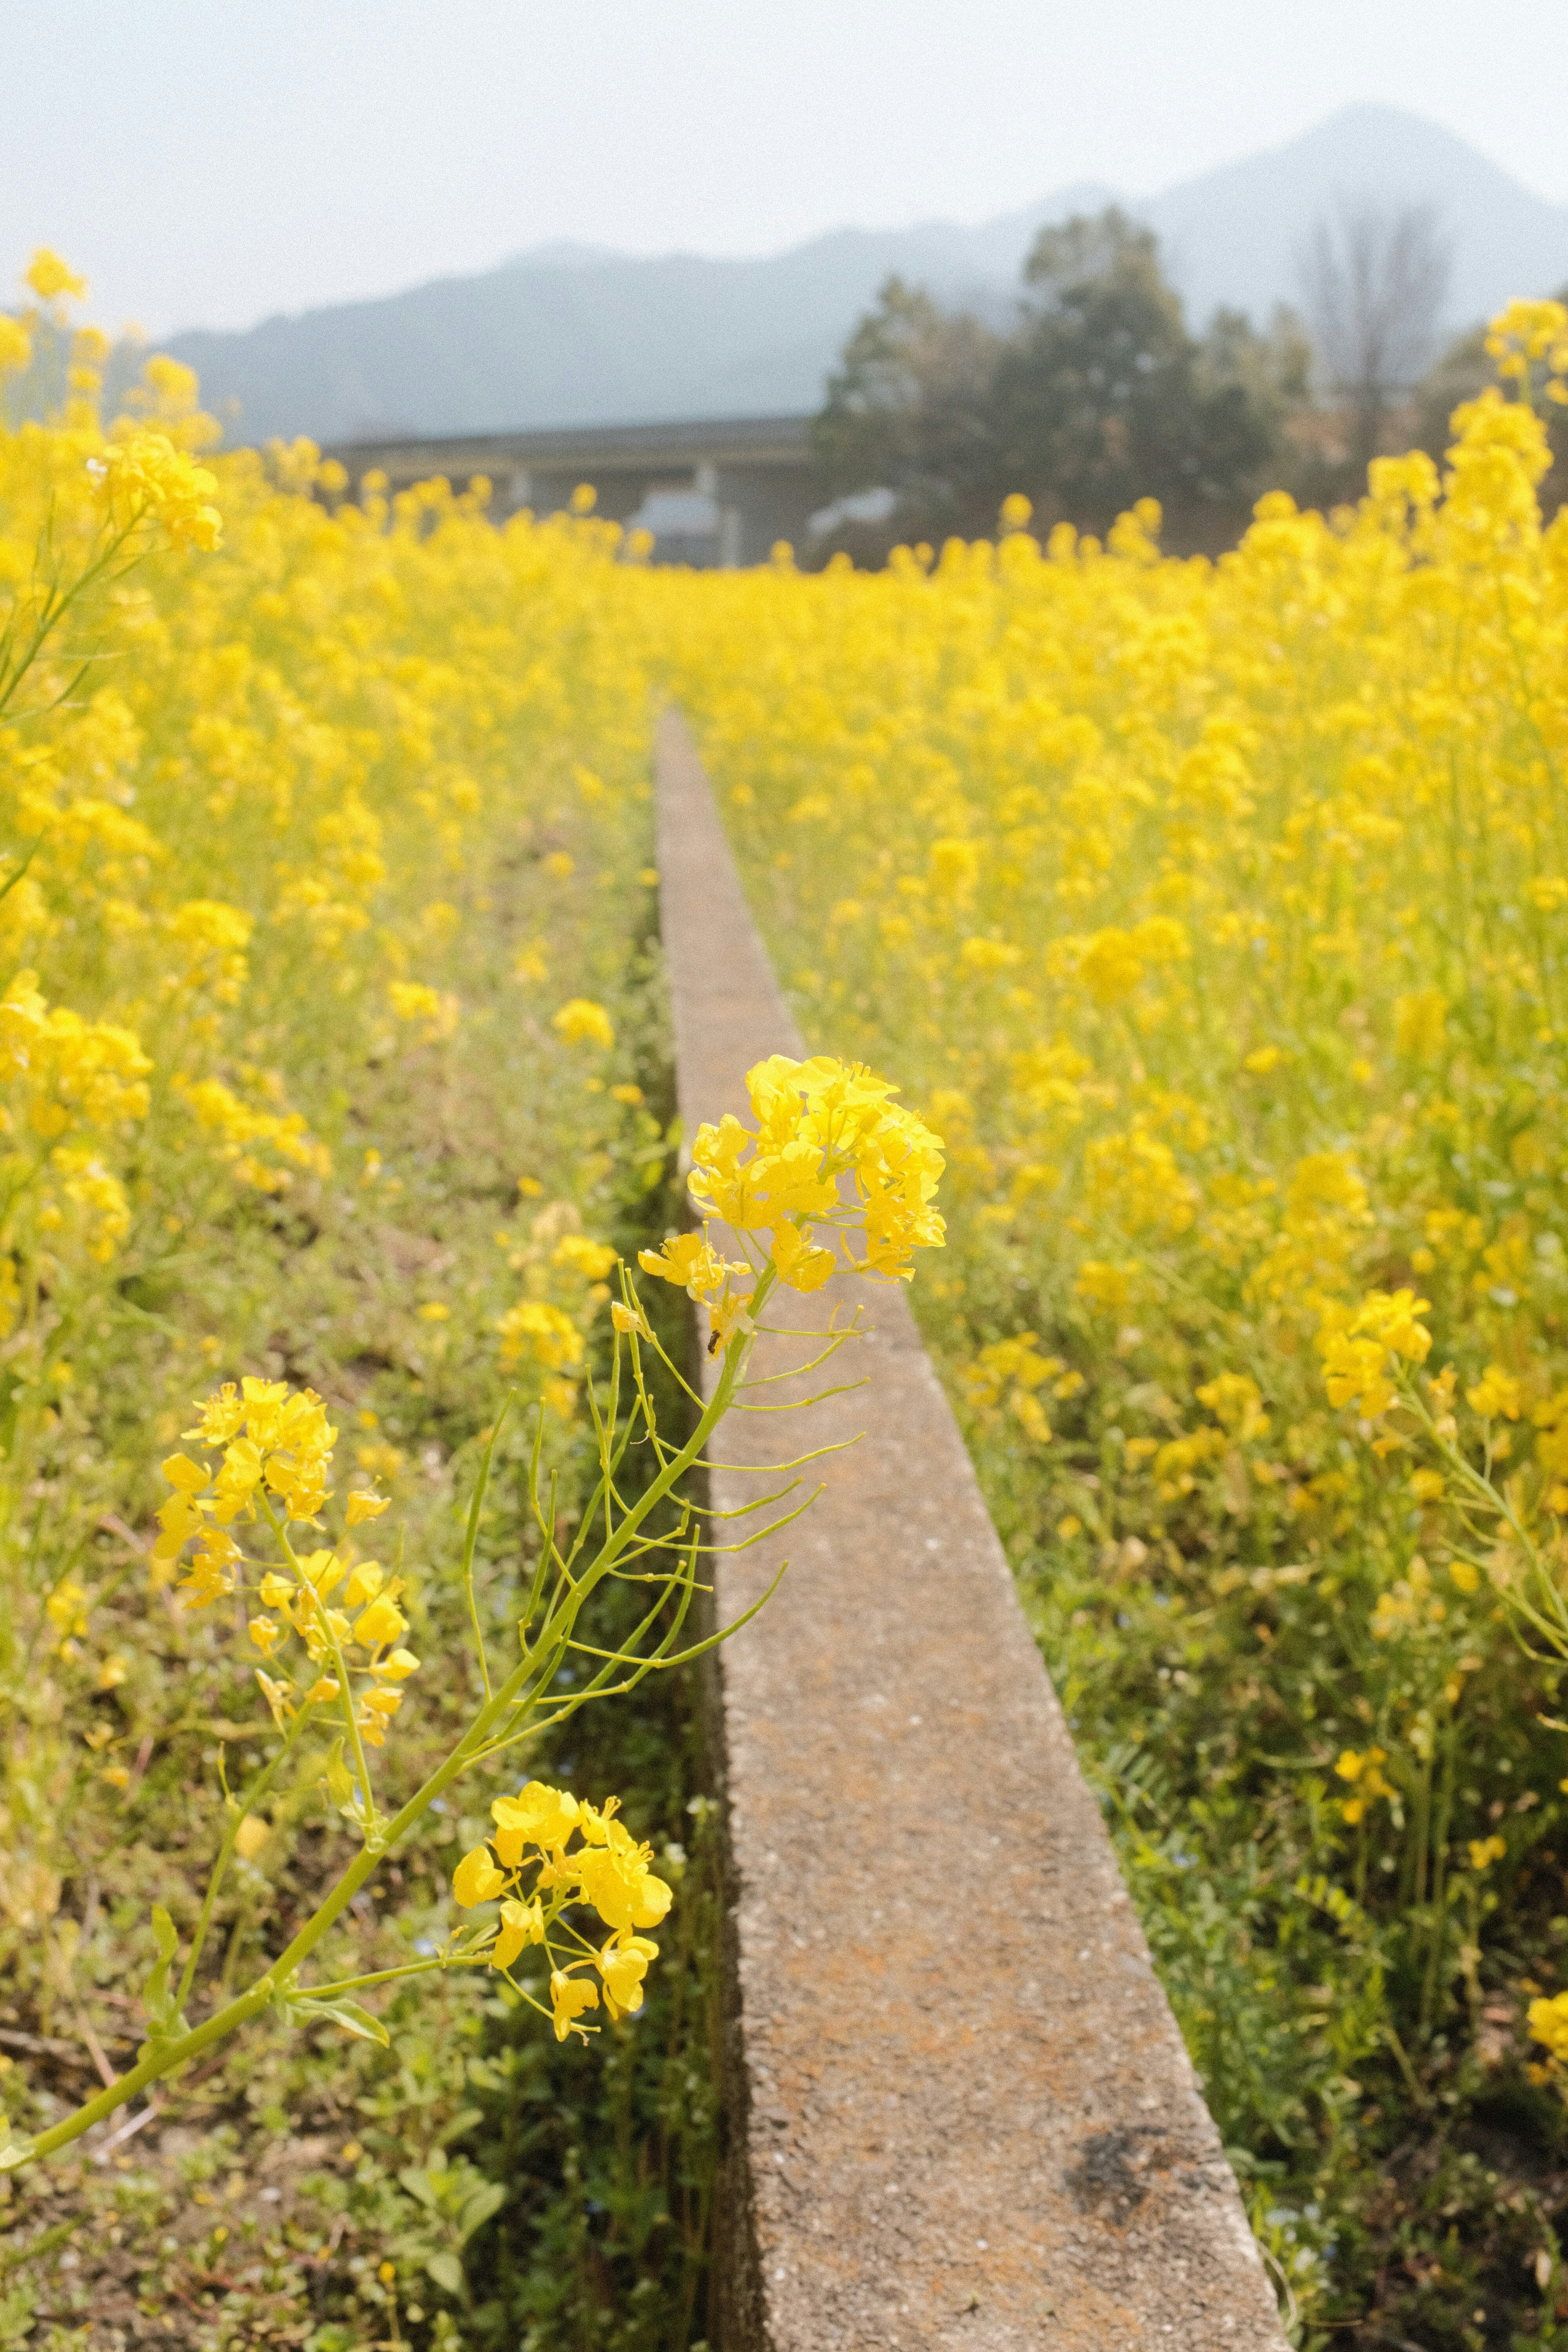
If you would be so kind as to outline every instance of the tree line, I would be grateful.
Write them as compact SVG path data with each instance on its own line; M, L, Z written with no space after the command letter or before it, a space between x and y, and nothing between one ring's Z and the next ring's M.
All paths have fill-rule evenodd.
M1099 534L1141 497L1160 500L1168 548L1213 551L1235 542L1262 491L1285 487L1304 503L1329 506L1360 494L1369 459L1386 447L1422 445L1441 457L1451 406L1489 380L1479 329L1437 355L1450 248L1430 207L1387 211L1364 203L1324 217L1300 258L1302 311L1281 306L1262 331L1241 311L1223 309L1195 335L1162 268L1156 236L1116 207L1041 230L1024 265L1022 297L1006 323L951 307L894 276L848 338L813 432L826 499L848 503L826 543L875 562L894 543L990 533L1004 499L1020 493L1030 500L1037 531L1063 521ZM1546 492L1568 488L1565 446ZM882 493L875 520L856 494Z

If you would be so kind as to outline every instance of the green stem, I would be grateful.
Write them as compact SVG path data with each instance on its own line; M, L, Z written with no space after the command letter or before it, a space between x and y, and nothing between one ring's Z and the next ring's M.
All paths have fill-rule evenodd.
M6 2275L10 2271L44 2256L67 2241L79 2225L74 2218L47 2229L24 2247L0 2252L0 2277Z
M296 1744L309 1717L310 1708L305 1706L297 1714L276 1757L255 1776L242 1801L235 1809L213 1867L190 1950L173 2006L176 2013L182 2010L192 1987L220 1888L235 1847L239 1829L254 1804L263 1797Z
M484 1453L468 1514L460 1570L486 1701L493 1696L485 1643L478 1612L473 1582L473 1564L482 1510L489 1481L495 1445L517 1392L510 1390L492 1427Z
M390 1852L479 1755L537 1671L538 1653L528 1653L480 1708L460 1741L372 1843L368 1842L292 1940L258 1981L183 2037L151 2044L133 2070L32 2141L0 2150L0 2170L51 2156L122 2106L150 2084L184 2067L292 1990L298 1971ZM700 1457L713 1430L727 1412L752 1344L748 1338L725 1351L723 1369L711 1398L684 1447L665 1465L574 1588L567 1620L551 1648L557 1650L588 1594L605 1578L642 1525ZM263 1507L288 1552L288 1544L263 1496ZM755 1299L758 1306L770 1285L765 1275Z
M1453 1805L1458 1727L1457 1719L1450 1711L1444 1745L1436 1826L1433 1840L1432 1927L1422 1994L1421 2021L1423 2035L1428 2034L1438 2021L1437 2013L1443 1994L1442 1956L1447 1941L1447 1851Z
M111 536L73 584L66 591L53 586L47 593L26 650L7 668L0 688L0 714L7 709L24 677L37 658L47 640L79 596L109 568L148 511L143 505L118 534ZM132 565L142 557L132 556Z
M1491 1579L1506 1605L1535 1627L1562 1655L1568 1655L1568 1605L1548 1570L1534 1539L1502 1489L1473 1467L1454 1441L1441 1433L1409 1375L1402 1381L1403 1394L1430 1439L1460 1482L1507 1526L1526 1559L1533 1579L1551 1613L1545 1617L1523 1594Z
M1413 1825L1414 1860L1413 1899L1416 1906L1424 1904L1426 1898L1433 1759L1430 1751L1423 1760L1415 1793Z
M332 1629L327 1601L306 1577L289 1543L286 1526L274 1512L262 1487L257 1487L257 1498L265 1516L300 1583L308 1608L313 1608L321 1633L329 1647L337 1678L339 1705L354 1755L361 1788L363 1816L363 1830L368 1843L378 1827L369 1764L363 1743L349 1675L337 1637Z
M370 1987L456 1967L489 1966L488 1953L442 1955L310 1988L310 1998L315 2001L333 1999Z
M1403 2043L1393 2023L1386 2019L1383 2021L1381 2031L1394 2057L1413 2098L1420 2108L1426 2109L1430 2103L1416 2074Z

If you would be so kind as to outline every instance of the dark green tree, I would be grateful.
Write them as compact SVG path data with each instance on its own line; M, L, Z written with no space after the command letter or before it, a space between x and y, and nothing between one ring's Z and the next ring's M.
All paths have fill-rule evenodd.
M1250 502L1285 467L1285 420L1306 398L1310 352L1293 317L1280 312L1266 336L1239 313L1220 311L1201 342L1187 332L1179 299L1160 272L1155 238L1115 209L1041 232L1025 268L1026 299L1014 331L1004 335L969 313L948 313L927 293L892 278L848 341L816 428L817 453L833 495L883 486L896 494L895 514L883 540L989 532L1005 497L1021 491L1032 500L1038 527L1062 520L1101 533L1120 512L1150 495L1163 507L1175 545L1222 546L1245 524Z
M1001 337L968 312L947 313L925 292L893 276L883 285L877 306L859 321L845 347L840 366L829 379L826 401L814 428L815 446L826 485L834 498L879 486L896 492L900 517L909 530L931 536L965 527L978 494L984 506L995 469L986 395L1003 345Z
M1279 454L1279 426L1289 394L1289 371L1237 314L1222 313L1205 345L1187 333L1180 299L1161 274L1154 236L1114 208L1093 219L1079 216L1040 234L1026 266L1026 305L1023 322L997 362L989 399L1000 486L1030 496L1039 522L1065 520L1102 532L1117 514L1145 495L1158 499L1180 538L1200 541L1234 530Z

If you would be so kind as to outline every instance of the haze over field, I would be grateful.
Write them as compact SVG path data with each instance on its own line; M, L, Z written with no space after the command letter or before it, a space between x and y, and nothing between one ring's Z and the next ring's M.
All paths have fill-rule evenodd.
M762 258L632 256L571 243L532 249L479 275L438 278L391 297L274 317L246 333L184 333L168 346L199 370L206 396L242 437L305 433L327 440L386 432L461 433L623 420L814 409L846 334L890 271L996 315L1015 300L1018 268L1039 226L1118 200L1158 232L1167 268L1198 322L1220 304L1242 308L1262 324L1276 303L1299 298L1298 254L1315 220L1344 197L1434 204L1455 244L1448 323L1464 326L1515 294L1550 291L1568 278L1568 208L1538 197L1463 140L1405 110L1370 105L1345 109L1299 139L1142 199L1103 184L1079 182L973 227L932 221L900 231L845 228Z

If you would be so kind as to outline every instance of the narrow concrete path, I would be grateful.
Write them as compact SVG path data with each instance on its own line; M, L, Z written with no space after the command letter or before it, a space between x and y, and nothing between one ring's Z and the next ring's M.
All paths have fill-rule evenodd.
M929 2347L1281 2352L1284 2341L1259 2256L952 1418L900 1287L843 1280L793 1307L797 1326L821 1326L824 1303L867 1307L876 1335L838 1360L868 1385L802 1415L736 1415L718 1461L762 1463L865 1432L863 1442L825 1465L827 1491L786 1538L719 1565L716 1603L726 1620L754 1598L785 1551L789 1576L762 1617L719 1654L714 1707L734 1892L729 2133L721 2211L720 2352L873 2352ZM658 864L683 1122L746 1112L743 1071L769 1053L804 1051L748 911L703 771L681 720L667 713L658 740ZM757 1483L720 1466L711 1482L716 1511L754 1500ZM780 1339L765 1372L795 1354Z

